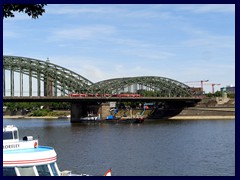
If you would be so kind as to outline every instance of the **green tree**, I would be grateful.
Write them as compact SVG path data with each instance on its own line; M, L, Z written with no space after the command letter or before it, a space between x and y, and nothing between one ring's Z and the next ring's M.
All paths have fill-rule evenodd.
M13 12L21 12L25 13L29 16L30 16L34 19L38 18L38 16L42 16L42 15L45 11L44 6L47 4L3 4L3 18L14 17L15 17Z
M210 93L205 94L207 98L208 97L214 97L214 95L213 94L209 92Z
M222 92L220 91L216 91L214 94L215 97L222 97Z

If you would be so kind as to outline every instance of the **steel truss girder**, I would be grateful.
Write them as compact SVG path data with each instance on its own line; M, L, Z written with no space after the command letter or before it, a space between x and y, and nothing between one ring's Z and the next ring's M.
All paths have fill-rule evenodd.
M61 91L63 95L74 92L79 92L88 91L90 86L94 83L72 71L57 65L51 63L47 61L43 61L30 58L13 56L3 56L4 61L3 66L4 69L16 72L30 76L30 78L36 78L39 85L39 81L46 81L46 78L52 80L53 82L54 93L56 96L56 91L59 90Z
M135 91L140 90L145 88L145 90L150 90L156 92L161 97L192 97L193 95L192 91L190 87L178 81L168 78L164 77L150 76L141 76L139 77L134 77L118 78L106 80L98 82L93 85L95 89L99 89L99 91L103 91L105 93L110 93L112 94L122 92L121 90L126 91L122 89L127 89L127 90L135 87Z
M17 72L21 74L29 75L29 83L31 83L31 78L36 78L38 86L40 86L40 80L46 83L50 83L47 79L51 79L54 90L53 94L56 96L57 94L57 90L61 91L61 95L66 95L70 93L107 93L112 94L124 92L135 92L138 90L149 90L153 91L157 93L159 97L190 97L194 96L192 92L190 87L180 82L166 77L150 76L130 77L110 79L94 83L78 74L72 71L57 65L51 63L47 61L43 61L30 58L13 56L3 56L4 61L3 66L3 70L10 70L10 72ZM40 87L38 87L38 96L40 93ZM5 87L5 82L3 82L3 83ZM12 95L15 92L11 92ZM14 90L14 87L11 88Z

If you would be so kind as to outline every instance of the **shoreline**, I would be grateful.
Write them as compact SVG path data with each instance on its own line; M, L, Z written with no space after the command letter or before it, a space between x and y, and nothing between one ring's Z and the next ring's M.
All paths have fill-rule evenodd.
M170 117L169 120L232 120L234 119L235 121L235 116L173 116L175 117ZM52 116L35 116L37 117L29 116L21 116L18 115L14 116L3 116L3 119L63 119L61 118L66 119L71 119L67 117L65 118L66 117Z
M235 116L175 116L168 119L172 120L235 120Z
M4 119L22 119L20 118L27 119L57 119L60 117L54 116L25 116L16 115L12 116L3 116Z

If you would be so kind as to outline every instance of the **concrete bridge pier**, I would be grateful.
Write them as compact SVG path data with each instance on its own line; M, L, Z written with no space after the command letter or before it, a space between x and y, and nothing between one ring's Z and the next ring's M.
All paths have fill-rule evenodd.
M71 103L71 123L76 122L78 122L80 117L81 117L82 111L82 103Z
M80 118L88 115L88 113L93 113L95 115L100 115L101 118L104 119L109 115L109 112L110 108L109 103L103 103L99 104L95 103L81 102L73 102L71 105L71 123L79 122Z
M79 119L83 116L87 115L86 108L86 106L84 102L73 102L71 105L71 123L78 122L79 122Z
M106 119L108 115L109 117L110 113L110 107L109 103L104 103L100 104L97 108L97 114L101 114L100 115L102 119Z

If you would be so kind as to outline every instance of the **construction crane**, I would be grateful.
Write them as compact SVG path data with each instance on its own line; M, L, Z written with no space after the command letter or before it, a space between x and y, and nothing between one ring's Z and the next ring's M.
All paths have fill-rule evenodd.
M214 86L216 85L220 85L222 84L211 83L207 83L204 85L211 85L212 87L212 94L214 94Z
M203 92L203 84L204 82L208 82L210 80L200 80L198 81L193 81L183 82L186 83L199 83L200 81L201 85L201 89Z

